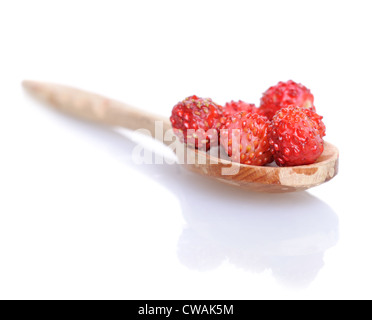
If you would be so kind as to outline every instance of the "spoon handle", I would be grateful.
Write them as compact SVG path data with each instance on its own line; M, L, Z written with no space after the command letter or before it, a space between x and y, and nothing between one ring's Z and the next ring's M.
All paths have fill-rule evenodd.
M128 105L99 95L63 85L25 80L22 84L26 90L38 99L63 112L78 118L105 125L125 128L133 130L142 129L146 129L150 131L152 136L156 138L155 131L155 121L161 121L163 125L163 134L172 126L167 118L146 112L132 107Z

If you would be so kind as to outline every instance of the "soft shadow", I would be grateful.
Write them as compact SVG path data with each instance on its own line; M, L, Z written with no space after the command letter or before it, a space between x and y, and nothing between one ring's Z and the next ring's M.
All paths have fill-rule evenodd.
M184 217L187 223L180 237L178 245L178 258L188 268L203 271L214 269L226 261L244 270L255 272L270 270L277 281L289 287L307 287L315 278L319 271L324 265L323 257L326 250L337 244L338 238L338 217L328 205L306 192L283 194L260 194L237 189L188 172L176 165L143 165L138 168L172 191L179 199Z
M178 256L181 263L191 269L204 271L216 268L226 261L244 270L258 273L269 269L277 281L287 286L296 287L307 287L314 279L324 264L323 258L325 251L338 243L338 217L328 205L306 192L283 194L264 194L247 192L186 171L178 165L161 164L143 165L135 165L131 155L136 143L122 133L72 119L64 118L68 123L82 134L86 134L99 141L117 157L130 166L165 186L179 198L184 218L187 223L179 239L178 246Z

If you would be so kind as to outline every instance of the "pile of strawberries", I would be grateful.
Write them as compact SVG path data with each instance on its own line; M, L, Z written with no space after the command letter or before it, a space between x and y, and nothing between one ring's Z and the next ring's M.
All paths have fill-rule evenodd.
M174 131L181 141L187 143L191 147L207 150L212 146L216 146L220 144L233 161L251 165L264 165L270 163L274 160L278 166L294 166L314 163L323 151L323 138L325 134L325 124L321 121L323 117L317 114L314 104L314 98L309 89L302 85L291 80L286 82L280 82L275 86L271 87L263 94L259 109L254 105L241 101L226 103L224 107L217 104L210 99L205 99L194 96L189 97L174 106L170 119Z

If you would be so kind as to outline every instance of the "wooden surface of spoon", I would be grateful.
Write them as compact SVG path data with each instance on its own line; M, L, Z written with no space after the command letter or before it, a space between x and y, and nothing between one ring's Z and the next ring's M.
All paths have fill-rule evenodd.
M78 89L56 84L31 81L24 81L23 85L25 89L38 99L63 112L78 118L114 127L121 127L133 130L144 129L148 130L154 138L160 140L167 145L171 145L177 150L183 150L179 160L187 169L199 174L213 178L233 186L253 191L266 192L288 192L305 190L328 181L337 174L339 154L338 149L330 143L325 142L323 152L315 164L291 167L259 166L244 165L228 161L227 157L222 155L208 153L188 148L181 144L174 136L170 139L171 126L168 118L163 117L134 108L126 104ZM162 123L161 134L156 131L156 124ZM168 139L164 140L164 135L168 135Z

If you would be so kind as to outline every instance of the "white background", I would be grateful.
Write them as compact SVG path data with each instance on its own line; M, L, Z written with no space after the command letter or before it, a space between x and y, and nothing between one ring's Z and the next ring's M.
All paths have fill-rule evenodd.
M370 1L75 1L0 1L0 298L53 299L200 299L317 299L372 298L372 238L371 175L370 171L371 145L372 26ZM257 194L236 190L188 173L175 165L134 165L131 153L138 137L126 133L103 129L68 118L46 108L26 95L19 84L24 79L44 80L75 86L126 102L152 112L168 116L174 104L192 94L212 98L219 103L239 99L258 104L262 92L279 81L291 79L302 83L312 90L318 112L323 115L327 130L326 140L340 148L340 172L334 180L306 192L277 195ZM159 152L165 151L155 144Z

